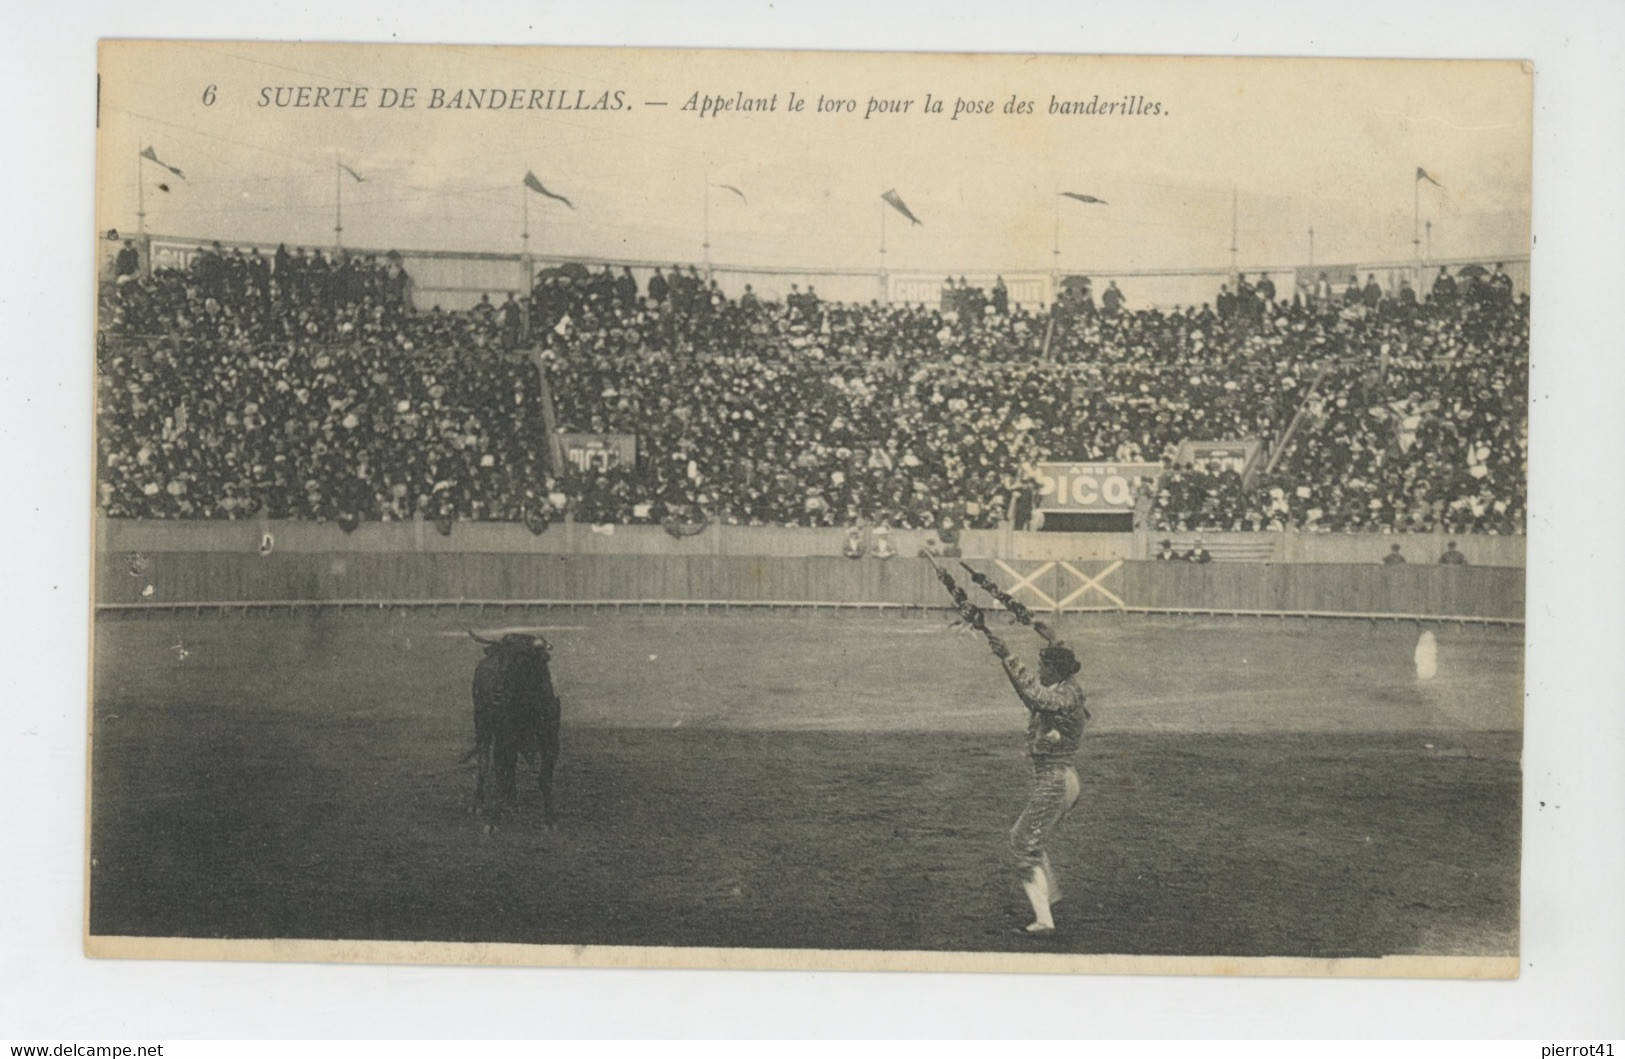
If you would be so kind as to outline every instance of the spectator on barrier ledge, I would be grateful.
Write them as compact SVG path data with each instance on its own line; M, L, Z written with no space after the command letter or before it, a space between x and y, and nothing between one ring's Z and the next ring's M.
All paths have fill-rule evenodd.
M896 556L897 552L889 537L889 530L887 526L882 525L875 528L873 532L873 541L870 553L877 559L886 560Z
M1456 542L1452 540L1447 543L1446 549L1439 558L1439 563L1446 565L1467 565L1467 560L1464 554L1458 550Z
M1159 561L1171 561L1183 558L1173 547L1171 540L1163 539L1159 544L1159 550L1154 558Z
M1202 564L1206 564L1212 562L1212 556L1205 547L1203 539L1199 536L1195 540L1193 547L1184 557L1186 561Z
M1383 565L1389 566L1406 564L1407 561L1401 553L1401 545L1395 542L1391 547L1389 554L1384 557L1382 561Z
M867 553L861 529L857 527L849 529L842 553L846 559L860 559Z

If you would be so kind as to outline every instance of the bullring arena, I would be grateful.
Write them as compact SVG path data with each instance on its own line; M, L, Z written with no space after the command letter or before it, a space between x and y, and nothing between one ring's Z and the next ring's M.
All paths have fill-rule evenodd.
M570 946L575 961L632 947L682 954L745 950L908 954L1031 953L1008 929L1023 905L1007 869L1003 837L1023 798L1022 713L976 635L952 626L952 609L918 550L942 547L935 528L891 532L892 558L845 558L840 527L590 525L565 516L542 531L510 522L363 521L103 518L99 530L90 933L114 952L129 938L362 940ZM1051 954L1180 957L1503 957L1517 953L1524 538L1516 534L1232 532L1202 527L1211 564L1151 559L1165 533L1193 545L1194 530L1048 534L1005 525L957 534L961 557L1046 615L1079 650L1094 719L1079 758L1085 793L1052 852L1069 885ZM565 716L557 829L544 828L533 788L499 818L473 813L469 679L479 655L466 630L545 635ZM1419 681L1413 651L1424 630L1438 641L1438 676ZM1001 632L1030 659L1038 640L1014 623ZM1453 538L1469 564L1436 563ZM1382 565L1396 541L1415 561Z
M92 928L97 934L229 938L343 938L720 948L1021 951L1004 926L1021 903L1004 867L1003 835L1022 798L1021 713L985 652L939 608L764 606L582 604L203 606L103 613L98 628ZM1088 954L1346 957L1507 954L1516 950L1521 703L1518 629L1495 624L1106 612L1065 615L1060 631L1081 648L1095 722L1080 760L1085 794L1054 855L1080 900L1058 906L1063 951ZM533 790L492 832L470 813L468 677L478 653L463 631L538 630L555 645L554 676L566 713L558 830L542 827ZM1420 684L1411 659L1419 626L1438 631L1441 675ZM917 559L858 573L886 588L928 587ZM730 563L746 581L794 559ZM503 566L548 582L550 563L529 558ZM330 555L279 557L288 565L348 566ZM1504 571L1422 569L1433 579Z

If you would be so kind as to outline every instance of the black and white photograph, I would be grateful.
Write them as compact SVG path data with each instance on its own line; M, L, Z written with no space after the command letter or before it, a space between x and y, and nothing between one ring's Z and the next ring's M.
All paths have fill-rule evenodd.
M103 41L97 106L93 603L84 948L91 957L620 967L1507 978L1520 975L1528 471L1534 72L1526 62Z

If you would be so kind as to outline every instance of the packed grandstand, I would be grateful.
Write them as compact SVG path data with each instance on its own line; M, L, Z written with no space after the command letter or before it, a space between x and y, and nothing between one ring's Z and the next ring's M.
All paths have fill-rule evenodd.
M549 268L528 296L456 312L414 309L411 279L396 256L222 250L217 244L180 269L145 270L128 248L101 293L99 505L112 518L327 519L349 528L365 520L523 521L539 532L561 517L599 524L975 527L1027 522L1041 461L1151 461L1166 465L1141 513L1145 529L1523 533L1526 508L1528 301L1498 269L1443 270L1422 295L1356 281L1283 292L1244 279L1202 307L1129 309L1114 284L1099 299L1079 286L1045 309L947 286L939 306L826 303L813 292L728 297L696 268L673 268L639 282L626 268ZM637 460L618 466L566 466L549 448L558 431L635 435ZM1269 465L1251 472L1175 462L1182 440L1259 438Z

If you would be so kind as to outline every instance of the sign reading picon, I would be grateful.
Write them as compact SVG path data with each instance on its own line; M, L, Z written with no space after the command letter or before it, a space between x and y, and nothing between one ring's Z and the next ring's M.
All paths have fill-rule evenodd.
M636 462L636 436L631 434L616 434L561 433L559 437L564 461L581 473L606 471L619 467L633 467Z
M1042 463L1037 466L1039 489L1037 505L1042 511L1105 514L1132 514L1135 508L1136 495L1142 484L1155 479L1164 469L1159 463Z

